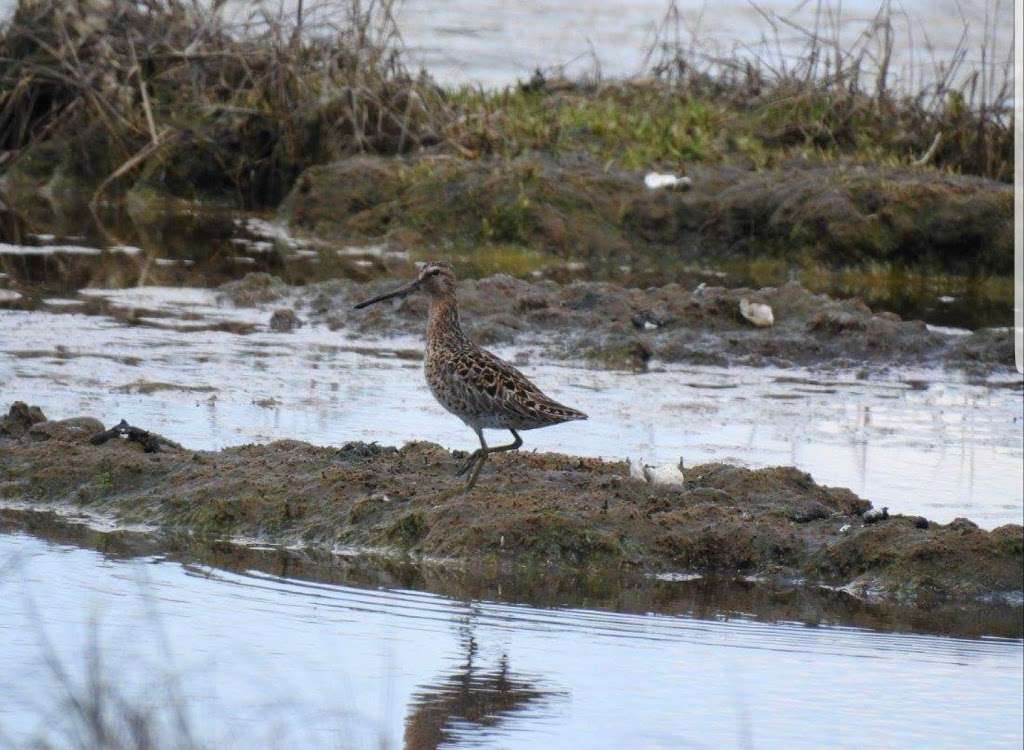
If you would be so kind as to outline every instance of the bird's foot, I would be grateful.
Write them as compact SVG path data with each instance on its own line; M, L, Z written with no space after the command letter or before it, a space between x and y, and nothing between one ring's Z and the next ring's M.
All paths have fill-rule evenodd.
M458 470L455 476L462 476L468 471L481 456L481 451L478 449L471 454L463 465Z

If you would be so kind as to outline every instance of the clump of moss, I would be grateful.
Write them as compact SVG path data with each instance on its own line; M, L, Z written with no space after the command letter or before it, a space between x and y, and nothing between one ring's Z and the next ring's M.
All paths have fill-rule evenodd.
M696 99L663 85L614 84L591 89L581 87L555 93L523 87L496 92L467 89L453 94L453 103L468 113L462 143L473 152L513 157L528 151L585 152L603 162L627 169L639 169L656 164L719 160L726 154L725 142L718 137L729 118L729 111L718 102Z
M389 527L386 536L388 541L405 549L411 548L424 538L429 531L426 519L423 513L418 511L412 511L402 516Z
M929 163L945 170L980 175L1006 182L1012 181L1013 140L1011 123L991 112L976 112L964 105L962 96L954 94L930 109L913 99L880 98L847 87L783 80L768 83L763 76L749 80L724 78L714 88L689 78L671 81L650 79L593 86L523 87L497 92L463 90L452 94L453 105L465 112L459 131L460 143L473 154L513 157L528 151L559 153L585 152L604 163L621 169L641 169L659 165L681 169L692 163L729 163L760 169L780 166L794 158L905 166L930 153Z
M756 172L726 166L693 168L693 187L687 192L646 190L639 174L605 169L591 157L527 153L512 159L424 156L400 160L365 156L307 169L281 208L292 225L322 235L346 240L391 239L404 246L479 257L479 247L518 248L521 254L619 265L636 254L661 264L666 260L703 262L710 258L784 258L790 266L861 266L871 263L939 268L958 273L1008 274L1012 269L1012 188L989 181L903 168L862 168L847 164L801 164Z
M579 162L571 168L537 155L510 160L469 160L458 158L427 157L401 162L375 157L361 157L310 169L304 174L281 208L293 224L319 234L345 238L378 239L399 234L408 246L426 243L457 249L484 246L532 248L560 256L607 257L629 246L616 221L637 185L624 177L603 173L596 164Z

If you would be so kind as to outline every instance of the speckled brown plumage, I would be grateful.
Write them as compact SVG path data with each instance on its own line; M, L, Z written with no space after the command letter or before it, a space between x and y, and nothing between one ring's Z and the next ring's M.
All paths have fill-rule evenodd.
M427 334L427 347L424 367L426 379L433 394L442 406L474 428L528 430L586 417L581 412L558 403L546 396L515 367L474 344L462 333L454 298L436 300L431 306Z
M482 447L473 453L460 470L460 475L474 468L466 485L467 491L473 487L488 454L517 448L523 443L517 431L539 428L573 420L587 419L587 415L550 399L513 366L474 344L461 330L455 293L456 279L447 263L427 263L416 280L392 292L360 303L357 308L393 297L424 290L430 297L426 353L424 363L425 377L433 395L442 406L475 430ZM512 444L488 448L483 436L482 429L509 429L515 440Z

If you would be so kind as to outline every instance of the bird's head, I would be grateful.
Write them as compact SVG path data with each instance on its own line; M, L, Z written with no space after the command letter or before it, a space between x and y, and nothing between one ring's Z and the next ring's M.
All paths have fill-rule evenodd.
M455 295L456 278L450 264L442 261L424 263L420 265L420 271L416 279L391 291L356 304L354 309L360 309L385 300L393 298L403 297L421 290L433 298L438 298Z

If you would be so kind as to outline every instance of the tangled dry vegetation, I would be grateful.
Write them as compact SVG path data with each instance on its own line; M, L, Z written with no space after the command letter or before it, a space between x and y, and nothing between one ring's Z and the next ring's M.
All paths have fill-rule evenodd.
M338 15L316 18L316 35L304 31L310 17L254 15L233 23L228 21L221 1L206 7L182 0L111 1L21 0L0 41L0 148L11 157L38 161L21 169L43 171L59 162L64 177L98 185L96 198L109 189L128 186L141 175L177 195L232 194L241 205L276 203L304 167L356 152L399 154L433 142L448 116L441 94L422 76L411 75L402 64L389 3L338 7Z
M407 67L391 1L333 0L291 15L257 13L232 19L223 1L153 0L125 3L110 0L21 0L0 34L0 169L54 192L88 185L94 201L141 187L184 198L219 198L244 207L277 205L306 167L359 153L392 156L429 148L466 159L515 157L527 152L585 152L621 169L725 162L756 169L778 165L795 156L898 166L923 165L1010 182L1013 149L1012 64L983 47L979 66L963 44L950 59L934 63L930 77L896 83L892 60L896 15L887 3L862 35L852 42L828 34L827 17L810 29L784 27L793 21L763 13L778 48L780 27L797 36L799 53L771 54L772 45L718 56L695 44L696 30L681 31L682 18L673 1L652 45L645 76L625 82L566 80L548 72L507 90L445 89Z
M840 5L822 1L803 26L791 14L783 15L750 2L763 21L761 43L736 47L725 54L701 43L701 28L685 20L675 0L671 0L648 57L654 76L699 98L720 102L749 116L752 126L746 131L770 147L811 146L832 153L850 153L874 160L935 167L1012 183L1014 136L1013 102L1014 64L1012 45L1000 47L999 21L1008 18L1001 0L986 2L981 35L969 35L971 23L965 16L958 45L947 56L936 56L923 18L913 18L890 0L881 0L874 16L861 22L859 32L851 37Z

